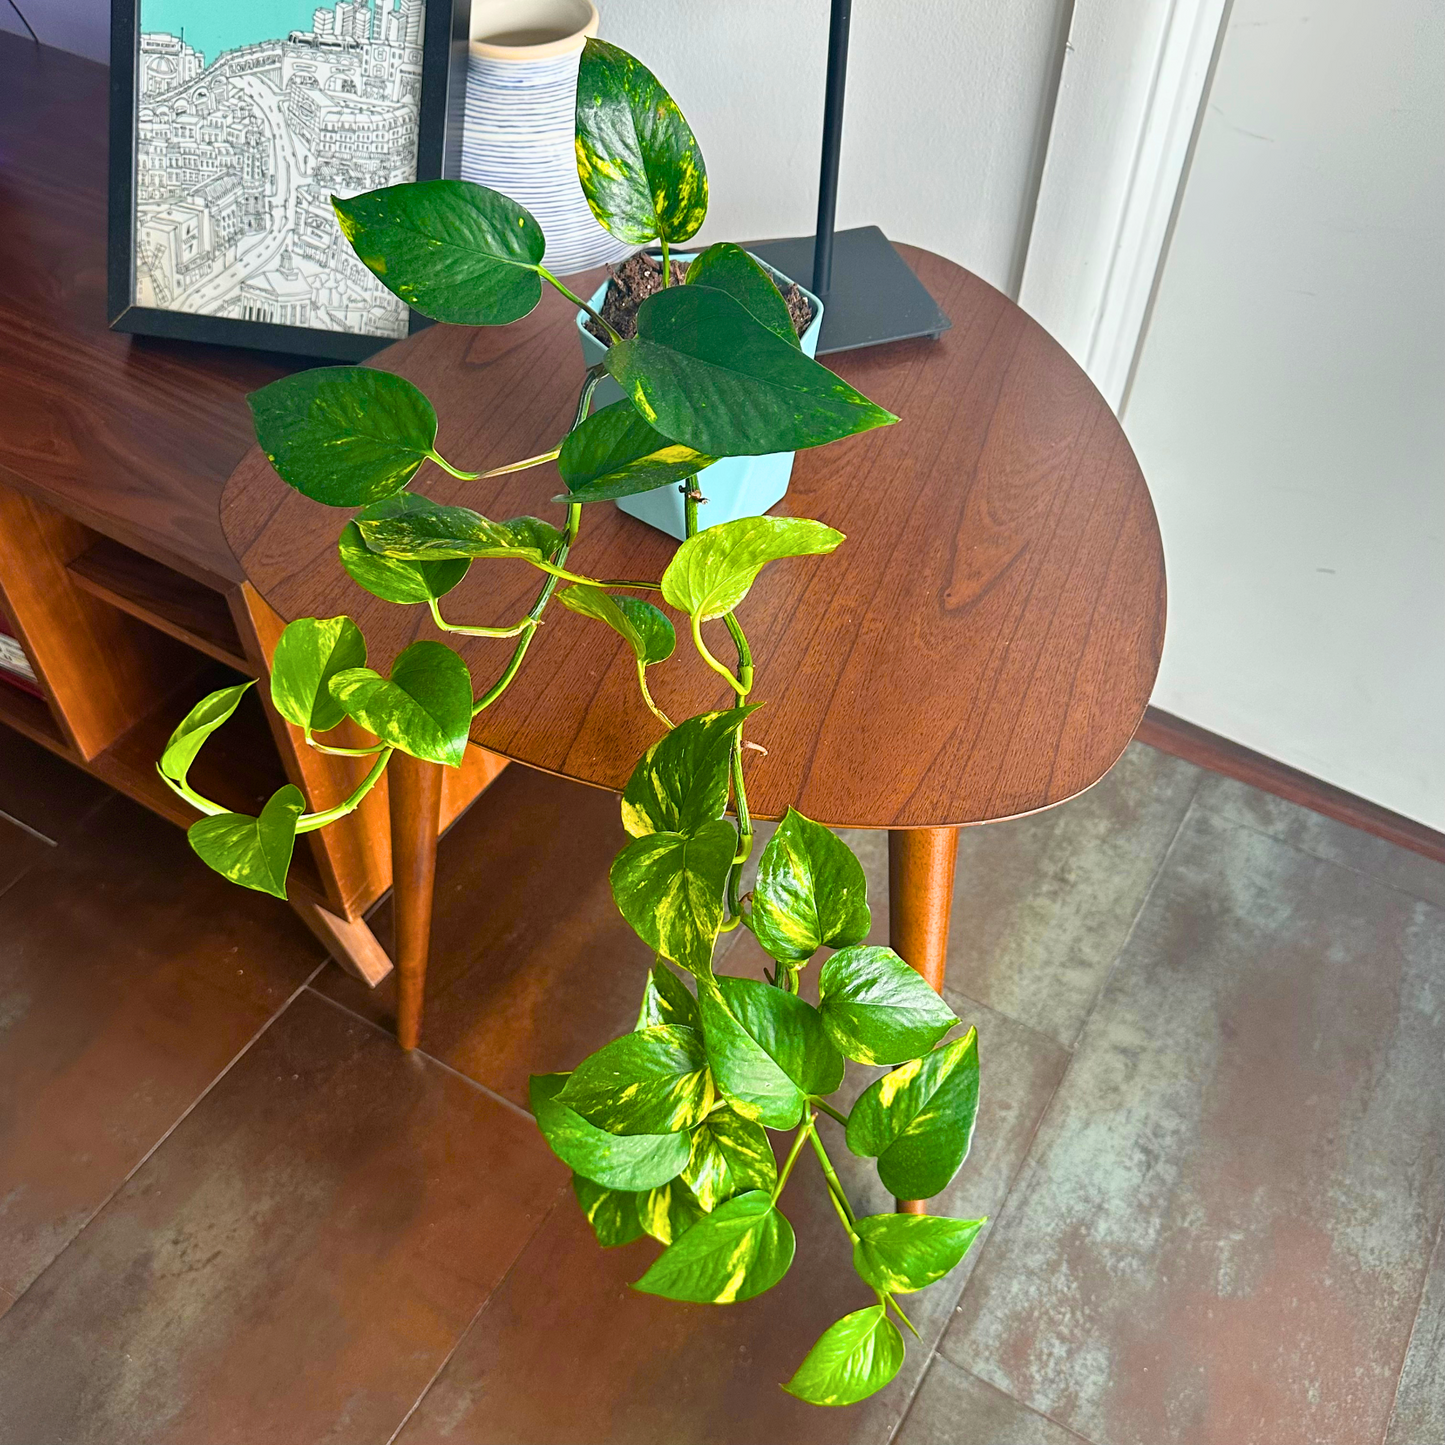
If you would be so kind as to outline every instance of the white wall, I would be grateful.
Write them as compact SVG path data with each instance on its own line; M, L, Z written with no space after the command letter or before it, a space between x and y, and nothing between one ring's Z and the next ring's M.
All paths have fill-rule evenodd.
M1236 0L1124 419L1157 502L1169 568L1170 615L1156 705L1436 828L1445 828L1445 65L1445 10L1434 0L1315 0Z

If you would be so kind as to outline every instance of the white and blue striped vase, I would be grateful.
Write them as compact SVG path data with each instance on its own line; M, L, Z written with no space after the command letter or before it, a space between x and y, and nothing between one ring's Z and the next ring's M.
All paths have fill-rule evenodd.
M588 36L596 34L599 17L590 0L474 0L460 176L501 192L529 209L546 235L545 263L555 273L563 276L623 258L636 249L609 235L592 216L577 177L574 142L576 85L582 49Z

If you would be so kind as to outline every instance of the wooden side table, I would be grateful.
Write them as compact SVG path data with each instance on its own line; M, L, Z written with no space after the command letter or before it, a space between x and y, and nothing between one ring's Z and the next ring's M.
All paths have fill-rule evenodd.
M936 254L903 251L955 324L940 342L908 342L829 358L844 378L902 417L900 424L797 456L790 492L774 512L821 519L849 537L833 557L778 562L766 568L741 611L756 661L755 697L768 701L748 729L768 752L749 756L748 796L757 817L778 818L789 804L828 825L890 829L890 929L897 952L942 987L958 827L1018 816L1059 803L1093 785L1120 756L1142 717L1161 655L1165 607L1163 559L1151 500L1130 448L1110 410L1071 358L1011 301ZM409 378L431 397L441 419L440 449L459 467L478 471L553 447L569 426L582 371L572 307L550 293L523 323L492 330L437 326L387 349L375 363ZM492 753L615 792L661 729L642 704L626 644L591 621L554 606L511 690L474 721L472 739ZM222 528L248 580L282 618L350 613L362 627L378 670L419 637L439 637L424 607L399 608L370 597L345 577L335 540L347 514L315 504L285 486L255 449L233 473L222 498ZM415 1046L421 1021L441 769L396 756L391 786L402 1045ZM592 576L658 577L676 544L605 504L589 507L569 564ZM437 501L464 503L494 518L545 512L560 485L550 467L476 483L461 483L427 464L417 484ZM522 614L538 584L526 564L479 562L444 606L456 621L499 626ZM653 675L658 704L675 718L727 703L717 678L685 646ZM476 639L459 643L480 687L502 667L512 644Z

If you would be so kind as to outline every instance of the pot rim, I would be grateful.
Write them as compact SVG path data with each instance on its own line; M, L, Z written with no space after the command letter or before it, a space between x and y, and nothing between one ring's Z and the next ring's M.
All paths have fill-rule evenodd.
M484 39L472 38L469 42L470 53L483 58L516 62L522 62L559 57L582 49L587 39L596 36L599 26L599 17L595 4L585 0L590 18L577 30L556 40L533 45L505 45Z

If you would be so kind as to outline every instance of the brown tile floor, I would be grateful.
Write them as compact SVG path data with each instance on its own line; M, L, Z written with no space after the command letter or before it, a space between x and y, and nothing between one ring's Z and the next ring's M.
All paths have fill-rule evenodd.
M845 1413L808 1410L775 1387L829 1320L863 1302L813 1176L800 1169L784 1199L801 1237L795 1270L768 1296L729 1309L675 1306L630 1292L654 1246L599 1253L520 1104L528 1072L562 1067L631 1023L645 955L611 909L605 869L621 838L613 799L513 768L443 842L426 1049L407 1058L384 1035L392 1004L331 968L284 907L215 882L177 833L0 729L0 1445L429 1442L727 1442L1084 1445L1434 1445L1445 1440L1445 1085L1445 868L1139 746L1091 793L1049 814L964 835L949 980L952 1006L979 1029L985 1082L976 1149L943 1204L994 1220L959 1277L913 1298L923 1342L889 1391ZM869 871L877 919L886 918L886 850L878 835L850 835ZM862 1163L838 1151L864 1208L888 1207ZM734 936L726 968L757 968L752 941Z

